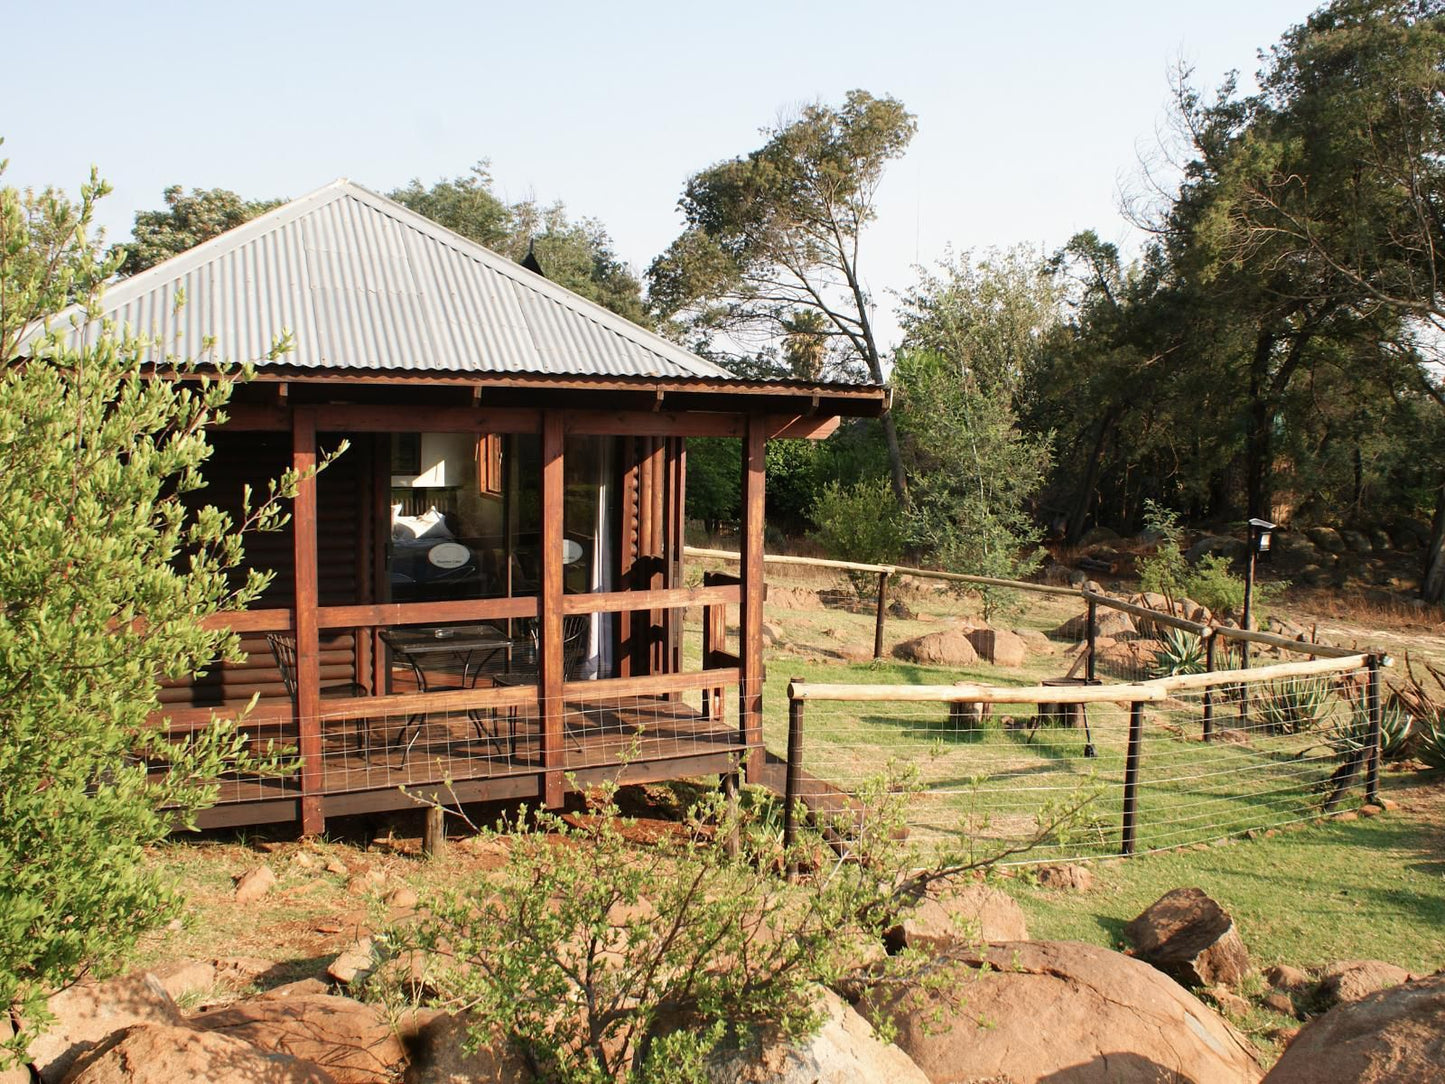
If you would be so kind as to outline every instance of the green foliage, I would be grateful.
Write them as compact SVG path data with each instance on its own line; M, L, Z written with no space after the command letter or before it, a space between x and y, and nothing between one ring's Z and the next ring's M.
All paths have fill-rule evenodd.
M208 450L205 427L221 419L237 373L201 376L193 363L167 359L163 366L175 379L151 379L143 358L162 356L161 345L102 329L80 347L57 312L73 301L81 315L93 315L102 283L117 269L120 253L103 259L90 233L94 202L108 191L93 175L75 205L51 189L33 194L0 187L0 359L11 359L0 370L0 690L0 1004L13 1007L27 1032L43 1020L44 996L91 968L103 967L131 948L139 934L174 915L179 902L142 853L214 798L216 777L225 770L267 771L283 767L274 755L250 755L244 735L222 726L198 731L185 745L172 745L146 719L157 703L158 678L190 675L238 654L235 635L203 626L203 617L253 600L269 577L242 567L241 527L278 527L284 519L275 500L249 502L241 523L195 500ZM28 1035L22 1032L8 1048L22 1054ZM279 487L288 494L297 480L288 476Z
M508 204L494 194L488 162L479 161L466 176L440 181L427 188L417 179L388 194L392 199L454 231L519 263L531 253L548 279L642 326L651 326L642 301L640 283L612 249L612 241L601 223L593 218L570 220L561 201L545 205L529 199Z
M687 228L648 269L649 300L661 320L671 323L678 337L694 343L736 369L751 372L759 367L803 379L866 373L881 384L885 376L873 330L870 303L857 260L859 239L875 216L874 197L887 163L903 155L916 129L915 119L898 100L854 89L839 108L811 103L789 122L767 131L767 144L744 157L724 161L690 177L680 204Z
M193 188L187 196L182 186L176 185L164 190L165 210L141 211L134 216L133 241L113 251L124 254L117 272L122 275L132 275L236 227L280 205L280 200L246 200L234 192L223 188L207 189Z
M899 561L903 553L905 541L902 518L886 481L875 478L863 480L846 489L835 482L829 482L822 488L812 509L811 518L818 526L812 535L829 556L839 560L875 564L891 564ZM860 573L855 583L861 593L871 587L872 575Z
M1436 715L1418 720L1416 727L1415 755L1430 768L1445 769L1445 718Z
M895 408L909 480L910 506L905 520L909 543L933 562L950 571L1015 580L1025 578L1041 562L1040 531L1030 513L1030 503L1041 484L1049 458L1048 441L1025 436L1016 428L1013 411L1004 390L985 391L950 359L934 354L900 354L893 373L897 389ZM986 619L1011 601L1006 594L990 588L983 591Z
M722 522L738 522L741 514L741 442L733 438L691 438L687 443L686 513L689 519L701 520L712 529Z
M1313 731L1330 716L1333 709L1331 684L1329 678L1291 678L1269 683L1260 690L1255 704L1265 730L1272 734L1295 734Z
M1368 708L1360 697L1351 701L1351 713L1349 719L1333 723L1325 739L1338 756L1345 757L1369 748L1371 727ZM1382 758L1388 760L1398 759L1408 754L1414 727L1412 717L1395 698L1381 705L1380 736L1380 753Z
M1222 554L1205 554L1185 579L1186 595L1213 613L1243 615L1245 585L1244 578L1232 573L1230 560ZM1263 604L1284 585L1256 583L1254 589L1255 601Z
M1138 564L1141 592L1162 594L1171 602L1186 597L1192 598L1186 586L1190 569L1181 549L1182 532L1178 523L1178 514L1150 499L1145 499L1144 528L1158 537L1155 551Z

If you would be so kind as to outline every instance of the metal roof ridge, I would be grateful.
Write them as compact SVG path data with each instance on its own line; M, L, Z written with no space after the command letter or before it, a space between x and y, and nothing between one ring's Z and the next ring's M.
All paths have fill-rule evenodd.
M378 211L389 214L430 237L479 262L524 288L530 290L592 322L610 333L632 341L638 346L695 370L696 374L732 378L733 374L656 333L633 322L545 277L529 270L505 256L389 198L354 182L345 182L352 193L367 197L365 201Z

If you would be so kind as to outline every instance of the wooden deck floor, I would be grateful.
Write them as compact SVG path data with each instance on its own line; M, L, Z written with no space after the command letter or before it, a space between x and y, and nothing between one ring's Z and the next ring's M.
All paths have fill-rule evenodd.
M433 713L422 719L393 718L371 724L363 738L350 729L326 737L322 766L323 811L327 817L411 807L432 798L455 803L539 798L543 779L538 720L534 713L493 714ZM678 701L643 697L623 705L569 704L565 718L564 767L584 787L609 778L624 782L647 782L732 771L741 749L736 725L702 718L697 709ZM197 818L202 827L274 823L299 819L298 781L246 778L223 781L219 803Z

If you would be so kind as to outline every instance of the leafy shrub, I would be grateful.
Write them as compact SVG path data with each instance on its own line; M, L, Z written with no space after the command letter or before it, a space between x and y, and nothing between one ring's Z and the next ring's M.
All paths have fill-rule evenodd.
M846 489L833 482L827 483L813 505L811 517L818 527L812 535L829 556L839 560L872 564L891 564L898 561L904 552L905 537L898 506L888 482L880 478L862 480ZM860 595L867 593L877 583L873 573L854 573L849 575Z

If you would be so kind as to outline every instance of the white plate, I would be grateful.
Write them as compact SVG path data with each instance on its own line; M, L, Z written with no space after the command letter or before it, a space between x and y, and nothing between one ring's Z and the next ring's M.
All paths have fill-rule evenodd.
M471 551L465 546L455 542L441 542L431 547L427 554L428 561L435 567L445 570L450 570L462 567L471 560Z

